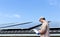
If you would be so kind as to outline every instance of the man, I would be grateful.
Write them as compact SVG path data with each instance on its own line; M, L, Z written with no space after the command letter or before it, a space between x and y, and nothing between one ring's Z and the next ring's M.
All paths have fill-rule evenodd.
M38 34L40 34L40 37L49 37L49 27L48 23L44 17L42 17L38 20L42 23L41 28L38 32L36 29L32 29Z

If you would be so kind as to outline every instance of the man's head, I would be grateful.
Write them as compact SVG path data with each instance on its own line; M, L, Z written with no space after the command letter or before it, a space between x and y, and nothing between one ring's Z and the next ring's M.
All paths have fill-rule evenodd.
M47 20L43 17L40 17L39 21L42 23L45 21L43 20Z

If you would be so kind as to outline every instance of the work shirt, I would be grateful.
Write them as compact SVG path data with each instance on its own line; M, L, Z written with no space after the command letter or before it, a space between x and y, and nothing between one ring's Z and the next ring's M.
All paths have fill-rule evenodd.
M49 37L49 27L48 22L44 22L41 26L41 30L44 30L46 32L42 34L41 33L40 37Z

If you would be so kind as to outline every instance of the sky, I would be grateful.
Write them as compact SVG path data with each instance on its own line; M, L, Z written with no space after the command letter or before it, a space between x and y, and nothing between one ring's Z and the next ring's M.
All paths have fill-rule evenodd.
M10 23L21 22L19 23L23 22L27 22L32 21L32 22L37 23L39 22L39 18L42 16L46 18L47 20L52 21L60 21L60 16L59 18L60 14L60 0L0 0L0 24ZM1 26L3 26L2 24ZM31 26L32 26L32 25L31 24ZM56 25L55 24L55 26L56 26ZM25 26L24 25L24 27L25 27Z

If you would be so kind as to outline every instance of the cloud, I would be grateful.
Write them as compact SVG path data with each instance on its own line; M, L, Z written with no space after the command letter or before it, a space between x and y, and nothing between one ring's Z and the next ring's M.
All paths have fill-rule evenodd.
M22 17L18 14L6 14L0 13L0 17L7 18L20 18Z
M56 6L58 3L58 1L56 0L49 0L49 5L54 6Z
M14 14L13 17L19 18L22 17L18 14Z
M60 0L48 0L48 2L50 6L60 8Z

